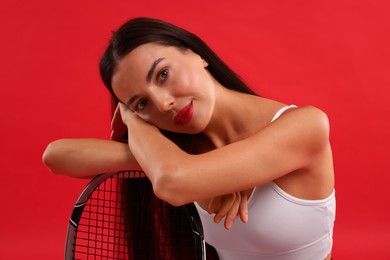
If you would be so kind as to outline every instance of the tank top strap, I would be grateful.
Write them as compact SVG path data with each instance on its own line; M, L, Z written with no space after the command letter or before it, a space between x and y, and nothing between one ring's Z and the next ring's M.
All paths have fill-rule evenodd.
M297 106L292 104L292 105L282 107L282 108L278 110L274 116L271 121L272 122L276 120L278 118L287 110L291 108L297 107Z

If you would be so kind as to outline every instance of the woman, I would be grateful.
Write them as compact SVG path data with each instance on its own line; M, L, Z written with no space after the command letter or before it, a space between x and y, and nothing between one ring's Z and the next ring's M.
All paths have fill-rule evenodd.
M224 64L206 44L193 34L175 26L162 21L146 18L139 18L128 21L114 34L100 64L101 75L106 86L118 103L112 125L112 139L118 141L126 131L130 134L127 143L92 139L64 139L50 144L44 154L44 161L52 171L75 177L90 177L99 172L141 167L149 178L158 197L174 205L181 205L195 201L203 223L206 241L216 248L220 259L330 259L335 208L334 179L331 148L329 142L329 124L326 114L312 106L301 107L289 106L276 101L257 96ZM191 141L182 149L177 144L177 138ZM232 223L239 213L242 222ZM217 224L224 219L224 225Z

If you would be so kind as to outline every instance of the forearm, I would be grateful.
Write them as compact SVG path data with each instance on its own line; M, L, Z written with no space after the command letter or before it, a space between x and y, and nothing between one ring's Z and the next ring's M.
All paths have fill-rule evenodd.
M44 164L48 167L51 172L77 178L91 178L100 173L129 169L139 169L139 167L127 144L108 140L87 138L83 138L81 139L60 139L49 144L44 152L42 157Z
M158 129L145 124L142 124L135 126L135 124L128 128L131 133L131 138L129 138L129 146L131 151L143 169L148 173L151 180L164 169L170 165L173 164L177 165L178 161L176 160L179 154L185 154L176 144L161 134Z

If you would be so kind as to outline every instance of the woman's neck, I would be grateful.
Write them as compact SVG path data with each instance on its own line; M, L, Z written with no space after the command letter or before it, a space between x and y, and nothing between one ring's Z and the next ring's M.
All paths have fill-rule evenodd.
M264 99L257 96L242 93L230 90L221 86L216 86L216 97L214 110L212 118L204 133L217 148L243 139L257 132L260 129L252 122L256 121L261 122L262 112L261 112Z

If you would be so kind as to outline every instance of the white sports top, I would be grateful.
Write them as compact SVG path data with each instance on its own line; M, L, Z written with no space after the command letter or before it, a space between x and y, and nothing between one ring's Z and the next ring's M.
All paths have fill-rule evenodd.
M336 208L335 191L328 197L322 200L305 200L294 197L284 191L275 182L270 182L261 186L255 187L248 201L248 222L235 221L230 231L226 230L222 224L216 224L213 220L213 215L209 214L196 203L195 204L201 218L206 242L215 248L221 260L318 260L323 260L331 251L333 239L332 239ZM272 120L276 120L285 110L294 106L281 108Z

